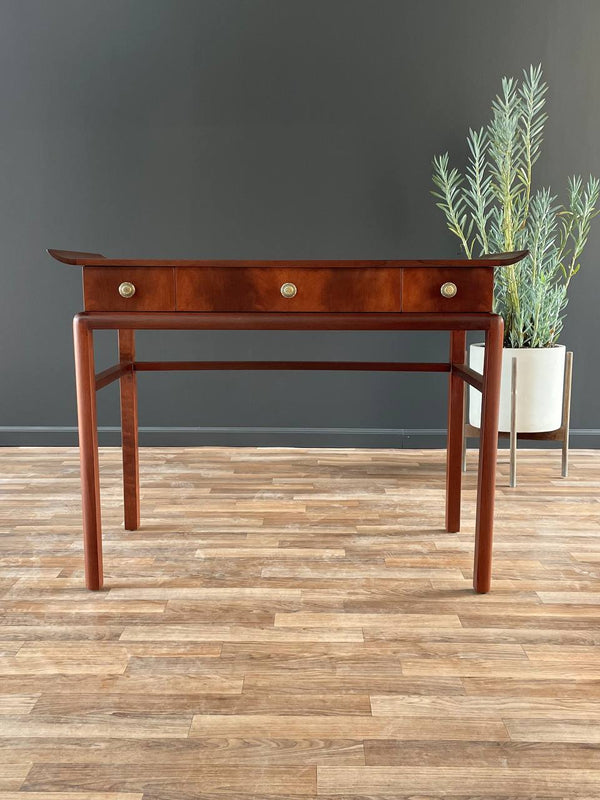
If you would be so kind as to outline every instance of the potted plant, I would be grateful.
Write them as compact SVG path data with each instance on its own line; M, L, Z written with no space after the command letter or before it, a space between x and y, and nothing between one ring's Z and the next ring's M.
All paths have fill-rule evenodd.
M579 260L587 241L592 218L596 216L600 182L591 175L585 183L580 177L569 177L566 205L559 204L549 188L532 189L532 170L539 157L547 115L544 110L547 85L542 79L542 67L530 66L520 82L512 78L503 77L501 91L492 104L492 119L486 128L468 131L468 163L464 176L458 169L450 167L448 153L433 158L433 179L438 207L444 212L449 230L460 240L462 249L468 258L494 252L528 250L530 255L517 264L495 270L494 310L503 317L505 326L499 430L510 430L511 359L517 358L519 385L517 414L519 432L555 431L561 424L565 347L556 343L562 330L570 282L580 269ZM471 391L469 423L480 428L480 394ZM482 372L484 349L482 344L470 346L470 366Z

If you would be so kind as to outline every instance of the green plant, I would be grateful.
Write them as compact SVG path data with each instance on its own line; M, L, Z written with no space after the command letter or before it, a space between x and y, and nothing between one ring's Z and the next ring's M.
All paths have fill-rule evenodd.
M600 211L596 208L600 192L600 180L590 176L585 185L580 176L568 178L568 203L562 206L547 187L532 192L532 170L540 155L546 114L544 108L547 88L540 66L524 70L522 82L504 76L501 92L492 103L492 118L486 129L469 130L467 141L469 151L466 174L450 166L448 152L433 158L434 196L439 199L436 204L445 214L448 228L459 240L468 259L487 253L528 249L530 254L516 265L496 269L494 306L505 322L505 347L549 347L555 344L562 329L569 285L580 268L579 260L588 239L591 221Z

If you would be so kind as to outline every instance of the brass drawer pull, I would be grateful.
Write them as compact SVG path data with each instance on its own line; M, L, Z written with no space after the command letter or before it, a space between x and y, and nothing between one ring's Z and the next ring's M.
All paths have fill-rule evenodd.
M291 282L286 282L281 286L280 291L282 296L289 299L293 298L297 293L297 288L295 284Z
M442 284L440 291L441 295L446 298L450 298L454 297L457 293L457 287L455 283L450 281Z
M136 289L133 283L126 281L120 284L118 288L118 292L122 297L127 299L133 297L136 291Z

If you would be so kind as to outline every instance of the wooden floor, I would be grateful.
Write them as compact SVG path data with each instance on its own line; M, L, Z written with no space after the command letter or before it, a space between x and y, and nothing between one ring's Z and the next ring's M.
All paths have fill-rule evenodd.
M569 479L559 479L559 452L521 452L518 489L508 489L508 455L501 453L493 593L477 597L471 590L476 455L470 451L461 534L443 533L444 454L436 451L253 449L146 449L141 452L143 529L132 534L121 525L120 453L112 448L101 452L105 542L106 591L92 594L83 589L77 450L24 448L0 450L0 800L15 798L69 800L312 798L346 800L424 798L600 798L600 451L573 452Z

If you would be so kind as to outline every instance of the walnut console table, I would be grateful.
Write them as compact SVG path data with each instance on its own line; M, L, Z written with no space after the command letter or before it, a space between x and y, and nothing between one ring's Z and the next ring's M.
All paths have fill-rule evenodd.
M527 251L492 255L474 260L217 261L213 260L110 259L96 253L48 250L57 261L82 267L85 311L74 316L74 330L86 586L93 591L102 588L103 577L96 402L96 391L119 379L120 383L125 529L136 530L140 524L137 401L136 375L140 371L175 370L314 370L428 371L449 373L449 393L445 530L456 533L460 526L461 469L465 382L482 391L482 420L478 474L474 567L474 590L482 594L490 590L503 322L492 310L494 268L517 263ZM135 355L135 330L437 330L450 332L449 361L430 363L402 362L347 362L255 361L249 362L137 361ZM101 328L118 331L119 363L99 373L95 373L93 331ZM474 371L465 364L467 330L485 331L486 350L483 375Z

